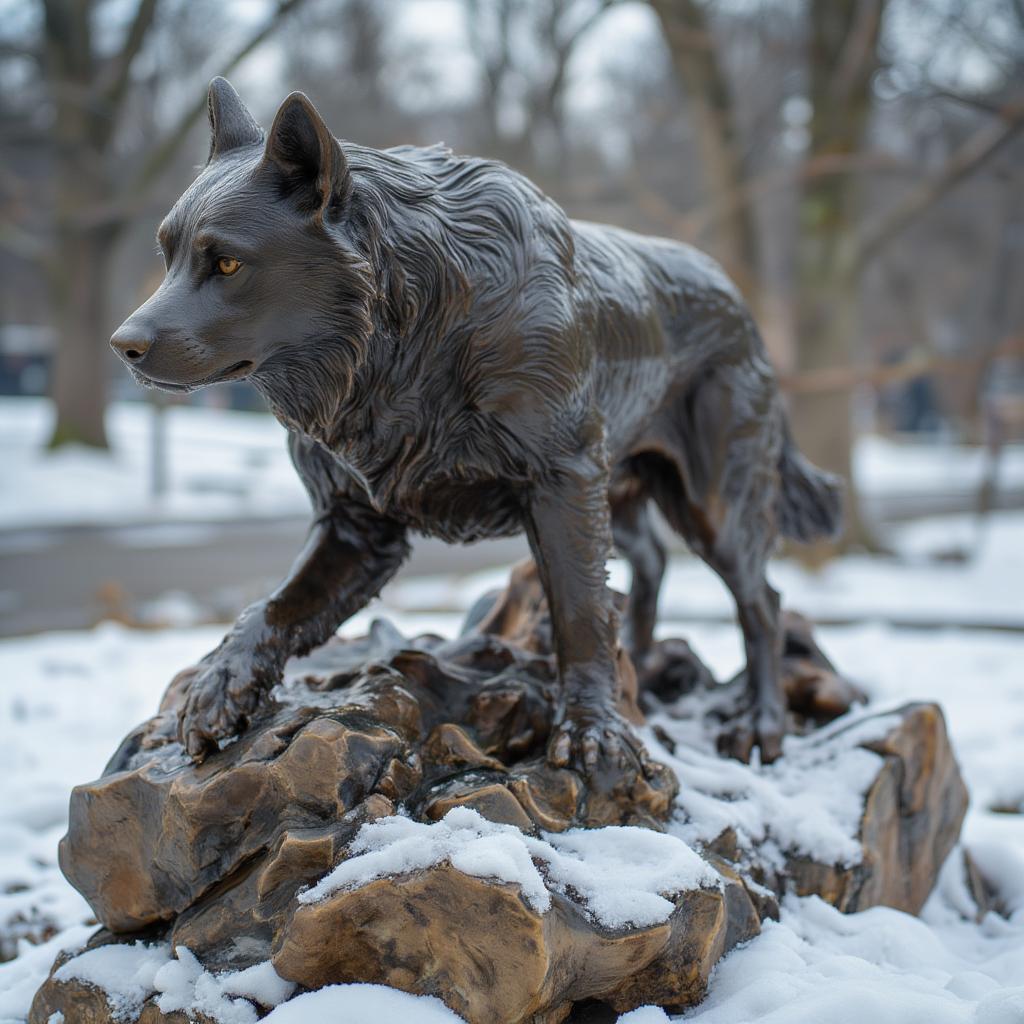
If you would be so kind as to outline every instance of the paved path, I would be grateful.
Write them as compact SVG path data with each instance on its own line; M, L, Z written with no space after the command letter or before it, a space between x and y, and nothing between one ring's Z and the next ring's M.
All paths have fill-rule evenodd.
M113 612L137 614L141 606L170 591L183 591L224 619L231 619L247 602L266 593L287 570L300 549L307 526L306 520L291 519L237 523L190 523L127 527L86 527L0 532L0 635L13 635L41 630L84 627ZM517 560L526 554L525 540L506 540L467 546L449 546L439 541L419 539L402 573L413 575L467 571Z
M67 527L0 531L0 637L51 629L86 627L113 613L137 618L148 603L175 590L192 596L204 610L222 620L231 620L246 603L266 593L282 577L301 548L308 522L302 518L237 522L181 523L110 527ZM402 575L467 572L515 561L528 553L522 538L453 547L436 540L418 540ZM892 521L923 515L969 511L973 502L962 495L931 495L903 500L872 501L866 510L871 518ZM1022 507L1024 493L1000 493L997 507Z

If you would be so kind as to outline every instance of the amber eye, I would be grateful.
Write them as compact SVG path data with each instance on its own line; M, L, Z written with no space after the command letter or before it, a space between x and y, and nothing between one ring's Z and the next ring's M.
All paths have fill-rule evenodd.
M241 267L241 262L236 258L229 256L222 256L217 259L216 266L219 273L225 276L230 276L235 274Z

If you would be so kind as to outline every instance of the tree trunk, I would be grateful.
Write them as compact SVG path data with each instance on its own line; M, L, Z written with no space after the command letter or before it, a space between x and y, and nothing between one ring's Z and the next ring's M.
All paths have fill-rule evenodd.
M860 195L859 180L855 175L810 176L800 197L795 286L796 362L799 371L851 366L858 360L857 344L860 336L859 287L855 256ZM808 63L810 98L813 110L808 159L853 156L861 150L871 111L871 79L877 64L877 48L884 0L811 0ZM852 390L796 394L790 407L795 438L807 457L823 468L844 476L848 482L846 543L874 546L861 516L852 473ZM817 560L834 550L825 544L813 554Z
M108 342L110 326L107 320L107 289L114 239L98 232L76 232L62 239L59 245L59 265L51 270L51 289L58 340L57 350L53 365L51 392L56 412L55 424L49 443L51 448L73 442L100 448L108 447L104 421L110 361Z
M684 88L692 115L704 184L714 212L713 221L715 225L711 248L744 293L756 315L760 304L756 227L749 203L740 201L745 177L735 110L727 78L719 61L711 28L699 0L650 0L660 20L676 74Z
M105 309L107 274L113 237L109 231L89 226L88 221L105 198L103 139L106 130L96 99L96 63L92 48L92 8L86 0L45 0L45 53L54 106L54 250L48 269L57 339L52 368L51 393L56 411L55 426L49 442L52 448L71 442L107 448L104 420L108 363Z

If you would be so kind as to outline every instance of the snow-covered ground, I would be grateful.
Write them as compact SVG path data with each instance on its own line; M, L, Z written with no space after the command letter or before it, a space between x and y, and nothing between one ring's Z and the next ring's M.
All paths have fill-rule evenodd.
M1024 806L1024 776L1020 756L1024 735L1024 633L980 628L922 629L888 624L889 612L905 623L914 608L930 609L954 622L1020 623L1024 613L1024 515L995 516L974 564L932 564L922 554L974 529L968 519L919 524L900 537L907 561L846 560L813 578L783 563L773 570L788 603L828 617L863 619L854 624L825 626L818 633L824 649L882 705L914 699L937 700L943 705L972 800L962 839L985 874L997 882L1010 917L989 914L977 924L954 859L919 919L885 908L845 917L815 898L787 900L780 923L769 923L761 936L735 951L715 970L707 1000L684 1017L707 1024L819 1024L826 1021L842 1024L1021 1024L1024 1020L1024 815L993 810ZM48 920L58 931L39 946L22 940L16 959L0 966L0 1024L23 1021L32 995L61 947L77 947L88 933L88 908L56 868L56 843L64 829L70 786L96 776L126 730L151 713L172 671L196 660L218 641L222 626L146 632L107 623L91 630L0 641L0 776L5 780L0 810L0 922L21 918L26 935ZM372 986L342 986L284 1002L267 1017L269 1024L404 1021L408 1024L455 1024L456 1018L439 1003ZM156 978L170 1005L205 996L224 1021L249 1021L252 1010L234 1000L247 991L273 997L273 977L212 977L187 958L149 950L119 969L121 981L151 992ZM686 618L688 608L727 607L706 569L681 562L669 574L662 631L688 637L719 677L729 676L740 664L741 650L735 628ZM403 631L454 632L466 603L501 576L436 579L392 587L387 601L349 623L345 633L364 632L370 614L389 614ZM666 1019L662 1011L648 1008L623 1016L619 1024L655 1024Z
M176 405L165 410L167 492L155 500L151 492L152 408L144 403L117 402L110 407L107 422L111 453L71 448L48 455L42 450L51 428L52 408L44 399L0 398L0 528L93 524L117 524L307 514L307 498L287 458L283 428L268 415ZM986 471L986 455L982 449L924 442L896 443L872 436L861 438L855 454L855 474L868 505L881 497L903 502L921 495L975 496ZM999 466L998 485L1005 490L1024 491L1024 444L1006 447Z
M0 398L0 528L93 524L113 525L309 514L309 501L288 459L283 428L269 415L187 406L171 406L163 413L166 435L167 490L159 499L152 496L153 408L144 403L117 402L108 409L107 426L111 449L109 454L72 446L49 454L43 450L52 422L52 406L44 399Z
M897 559L853 555L827 564L820 572L809 572L793 561L777 559L770 566L769 579L784 598L784 604L820 622L879 621L911 626L942 624L1024 629L1024 513L994 513L980 524L971 516L945 516L890 528L887 538L901 554ZM681 557L670 560L659 605L659 617L675 631L677 622L732 618L735 602L720 579L695 558ZM499 567L474 573L424 576L397 580L381 594L388 606L411 614L441 609L464 613L482 592L503 585L507 571ZM610 585L622 592L628 589L629 571L625 562L616 558L609 562ZM964 562L935 559L951 549L971 553Z

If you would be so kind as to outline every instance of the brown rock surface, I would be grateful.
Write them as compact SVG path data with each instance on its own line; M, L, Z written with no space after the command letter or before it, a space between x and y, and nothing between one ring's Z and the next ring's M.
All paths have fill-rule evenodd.
M884 904L916 915L922 909L943 864L958 837L969 797L952 754L941 709L931 704L910 704L900 710L901 722L883 737L864 746L883 756L884 762L865 797L859 838L862 846L861 862L846 868L831 866L827 871L805 858L791 858L787 866L795 892L801 895L818 893L846 913Z
M451 643L429 635L409 640L381 622L363 640L333 643L299 665L242 737L197 767L183 757L173 732L184 677L172 684L159 714L128 736L99 780L74 790L68 836L61 843L61 866L106 926L132 942L139 930L190 949L209 970L238 969L271 957L279 975L307 987L366 980L439 997L472 1024L556 1024L581 1000L600 999L620 1011L647 1003L683 1008L700 1000L715 962L737 943L756 934L783 892L818 893L844 911L885 904L917 913L957 835L967 802L938 707L918 704L876 719L861 714L851 726L863 740L835 726L818 746L818 761L854 748L877 759L854 836L861 856L841 861L816 858L796 846L783 848L785 871L764 843L730 827L708 840L694 841L678 808L667 828L688 840L718 873L719 882L667 893L666 919L641 927L610 927L591 911L585 894L546 882L551 905L538 910L516 883L467 874L446 859L402 874L375 877L308 903L297 896L347 858L362 825L397 812L428 823L462 806L528 833L557 833L575 825L645 825L664 830L677 789L675 773L657 764L645 776L610 779L590 790L574 772L548 767L543 755L556 697L545 612L528 574L520 573L502 599L475 615L478 625ZM673 729L691 713L710 731L728 721L740 686L717 686L684 642L661 643L641 683L657 696L655 730L671 757ZM787 636L787 690L796 729L807 733L860 698L819 652L805 624L791 619ZM111 1021L106 1000L87 984L50 979L37 994L30 1021L43 1024L56 1009L85 1024ZM162 1015L150 998L141 1019L150 1024L183 1020L180 1014ZM623 693L624 711L637 718L635 691ZM624 688L636 685L625 658Z

